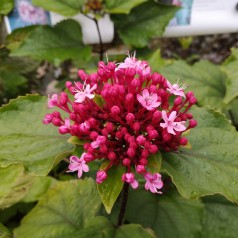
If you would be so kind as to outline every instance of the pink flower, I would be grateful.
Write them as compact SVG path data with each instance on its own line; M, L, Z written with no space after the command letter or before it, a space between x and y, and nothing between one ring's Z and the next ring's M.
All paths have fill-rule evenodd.
M139 94L137 94L137 99L143 107L150 111L151 110L152 110L160 106L161 102L156 101L158 100L158 95L155 93L153 93L149 94L149 91L146 89L145 88L142 92L142 96Z
M83 148L85 153L81 156L87 164L94 161L106 161L108 165L103 171L99 170L96 177L97 183L101 183L107 179L108 170L112 169L119 165L123 166L125 172L122 177L123 181L130 184L134 189L139 186L138 182L135 178L136 174L145 175L146 179L146 188L153 192L157 192L162 183L157 175L151 175L147 173L148 167L149 157L154 154L160 151L178 151L179 147L185 145L188 141L182 138L182 131L195 127L197 123L193 118L192 114L188 112L196 100L192 92L187 92L184 99L184 95L183 88L175 85L171 85L163 76L157 73L151 73L148 62L137 60L134 55L129 55L124 62L117 65L112 62L98 62L98 69L96 73L88 74L82 70L78 70L78 75L83 82L66 83L70 97L64 92L57 96L55 93L49 100L49 107L55 107L64 112L61 116L60 112L55 111L44 118L43 123L47 124L51 124L59 128L61 134L69 133L84 142ZM74 158L70 167L72 170L77 169L78 161ZM175 100L171 100L172 94L179 95L175 97ZM79 171L83 171L81 162ZM96 92L97 100L93 97Z
M174 121L176 117L176 113L177 115L176 111L172 111L169 117L167 117L166 111L163 110L162 113L162 117L164 121L164 123L160 123L160 126L163 128L167 128L168 133L176 135L175 131L185 131L186 129L187 128L183 125L187 122L183 121L179 122L174 122Z
M71 156L70 159L70 163L68 167L69 169L70 170L66 172L73 172L78 171L78 178L80 178L82 176L83 172L88 172L89 170L89 168L84 159L84 158L86 154L87 153L83 153L79 159L77 156Z
M81 103L87 98L91 99L94 98L95 95L92 92L97 88L97 84L94 84L92 88L90 88L90 84L86 84L86 85L85 89L84 87L82 91L76 90L77 93L74 96L76 100L75 101L75 102L80 103Z
M99 185L100 184L107 178L107 175L105 171L99 170L97 173L96 177L96 181Z
M123 173L122 179L123 181L128 183L131 184L132 188L134 189L138 188L138 182L139 181L135 180L134 175L133 173L125 173L124 175Z
M67 119L65 119L65 124L59 127L59 133L61 134L65 134L70 132L70 119L65 118Z
M145 188L146 190L150 190L153 193L160 193L160 194L163 192L157 191L157 190L162 188L163 186L163 181L161 179L162 176L158 173L152 174L148 172L144 175L145 181L146 179Z
M187 85L184 84L183 86L183 84L179 86L178 84L174 84L172 85L168 80L167 83L168 88L167 90L172 94L186 98L185 97L185 95L183 90L187 88Z
M29 23L36 24L46 24L47 22L47 17L45 11L41 8L36 7L32 5L29 2L25 1L20 1L18 8L19 14L22 20Z
M91 144L92 148L97 148L102 144L104 144L106 140L105 136L97 136L96 141L93 141Z
M50 96L48 96L48 108L52 108L56 106L58 106L58 98L59 98L57 94L53 94L50 99Z
M118 68L117 66L116 70L121 69L125 69L130 68L135 69L138 74L142 73L143 76L146 76L150 74L151 70L151 69L146 61L137 60L135 57L135 52L134 55L130 56L129 54L128 56L123 63L119 63Z
M53 116L52 114L46 114L45 117L42 122L44 123L42 124L48 124L52 122Z

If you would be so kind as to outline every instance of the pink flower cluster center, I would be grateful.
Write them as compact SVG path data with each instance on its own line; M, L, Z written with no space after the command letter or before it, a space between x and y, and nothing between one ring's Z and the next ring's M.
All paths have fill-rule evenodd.
M197 124L191 113L188 113L189 108L197 102L192 92L184 93L185 88L171 83L158 73L152 73L147 61L142 61L130 56L123 63L117 64L110 62L107 64L99 61L97 73L88 74L82 70L78 72L81 82L67 82L66 87L73 96L75 100L70 100L68 95L64 91L59 95L53 94L48 103L49 108L56 107L68 113L68 118L63 118L58 110L45 116L43 123L47 124L51 123L59 128L59 133L64 134L68 133L81 139L87 141L84 145L84 152L81 157L76 159L76 155L70 158L69 172L78 171L78 177L89 170L87 164L95 160L108 160L108 166L104 169L98 171L96 181L98 183L102 183L107 177L107 171L113 166L121 165L125 167L125 172L122 177L123 181L129 183L134 189L138 187L138 182L135 177L136 172L145 178L145 189L149 190L153 193L160 193L159 189L163 187L160 173L151 173L148 163L158 151L176 151L179 147L188 144L187 138L183 137L182 133L191 128L195 127Z

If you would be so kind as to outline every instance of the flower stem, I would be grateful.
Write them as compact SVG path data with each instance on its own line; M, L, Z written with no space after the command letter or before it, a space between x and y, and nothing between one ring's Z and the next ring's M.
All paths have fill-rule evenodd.
M100 45L99 57L100 61L103 61L103 54L104 52L102 39L99 27L98 20L94 17L93 19L96 25L97 30L99 38L99 47Z
M122 191L122 195L121 204L120 211L118 216L117 227L121 226L123 223L123 221L125 213L127 202L129 187L129 183L124 183L123 189Z

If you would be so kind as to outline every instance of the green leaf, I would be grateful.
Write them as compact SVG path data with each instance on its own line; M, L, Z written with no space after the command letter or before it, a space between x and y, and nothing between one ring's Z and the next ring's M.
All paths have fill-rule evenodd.
M112 20L114 21L115 25L119 32L119 34L125 44L132 46L139 47L143 47L147 45L152 37L161 36L163 33L166 26L179 8L171 6L160 5L153 1L148 1L140 5L132 10L129 15L126 16L125 14L112 15Z
M95 98L94 96L93 100L99 107L103 107L103 106L105 102L102 96L98 94L95 94Z
M5 226L0 223L0 238L11 238L12 237L11 233Z
M11 53L12 56L28 56L39 60L58 61L60 62L69 59L76 59L80 58L83 60L88 60L91 55L91 49L89 46L85 46L82 42L82 37L81 28L79 24L73 20L69 19L58 23L55 27L45 26L39 26L33 31L29 35L19 47L19 48L13 50Z
M17 94L21 92L22 89L27 82L27 79L23 76L18 73L9 71L0 71L0 82L2 85L2 90L4 94L11 95L12 97L17 96Z
M213 197L206 198L204 202L205 206L205 208L203 218L203 223L202 221L203 226L202 231L201 238L236 238L238 233L238 206L231 203L219 197L211 196Z
M158 154L153 154L149 156L148 161L148 163L146 167L150 173L151 172L152 174L156 173L159 173L161 168L162 158L162 156L160 152L156 153Z
M222 69L226 72L227 76L226 85L226 94L224 100L225 103L228 103L236 97L238 96L238 92L237 87L238 89L238 74L237 70L238 66L238 49L234 49L233 47L232 52L232 54L231 55L223 65Z
M166 60L162 58L161 53L161 51L162 50L158 49L146 60L150 63L149 64L153 71L159 72L162 69L166 66L172 63L172 60Z
M188 150L182 148L177 152L163 153L162 171L167 172L171 177L178 190L183 197L195 199L202 196L218 193L222 194L230 200L238 202L238 192L237 188L238 182L238 153L237 146L238 140L237 133L234 127L231 126L229 121L221 114L210 109L198 108L195 107L191 112L196 120L198 120L198 126L190 131L189 135L187 137L193 149Z
M87 238L91 237L104 238L123 238L130 237L147 238L154 238L153 232L148 229L144 229L139 225L123 225L117 229L104 217L96 216L100 208L101 202L96 189L95 182L91 179L87 179L83 180L78 180L63 182L59 182L44 195L39 202L23 219L20 226L14 230L14 237L19 238L23 237L27 238L31 238L33 233L35 238L43 238L47 237L52 238L63 238L68 237Z
M37 6L40 7L44 8L45 10L52 11L64 16L72 16L80 12L84 4L84 0L49 0L45 1L39 0L32 0L32 3Z
M14 6L14 0L1 0L0 5L0 15L6 15L11 11Z
M16 29L10 34L7 37L7 43L6 45L8 49L12 51L20 47L24 41L38 26L36 25L31 25L33 26L28 26Z
M112 237L119 238L133 238L131 237L140 238L154 238L156 237L153 231L147 228L148 229L144 229L141 225L134 224L130 224L128 225L124 225L118 228L116 235Z
M161 73L170 81L174 83L180 79L180 83L185 83L189 85L187 91L193 91L195 95L198 100L199 105L208 105L216 109L221 109L223 106L223 100L225 93L225 83L226 75L221 71L219 67L210 63L206 61L202 61L197 63L193 66L189 66L189 65L181 61L177 61L173 64L168 66L161 70Z
M186 237L193 238L197 237L202 228L201 222L202 218L203 210L203 204L198 200L194 201L185 199L178 195L178 193L172 190L168 193L166 192L161 195L156 194L156 195L144 190L140 189L136 191L131 191L129 196L127 209L126 214L126 218L129 222L138 223L142 224L145 227L149 227L153 229L158 237L163 238L182 238Z
M105 1L106 7L106 11L113 14L117 14L122 13L126 14L130 13L131 9L148 0L133 0L129 1L119 0L107 0Z
M4 167L14 163L22 163L24 166L27 173L38 175L46 175L52 169L53 165L71 153L74 146L66 142L69 137L60 135L55 127L51 125L44 125L42 122L44 115L48 113L46 108L47 102L46 97L35 95L28 95L11 101L8 105L3 106L0 110L0 165Z
M2 60L0 58L0 71L9 71L17 73L28 73L35 70L39 65L39 62L34 61L31 59L24 57L8 57Z
M230 119L234 126L236 126L237 129L238 127L238 98L236 98L230 102L229 103L225 109L226 116Z
M67 141L69 143L76 145L85 145L83 144L87 141L84 140L81 140L79 137L75 136L71 136Z
M1 183L0 192L0 208L5 208L10 206L16 203L22 199L27 193L28 190L31 185L31 183L30 176L26 176L24 173L24 167L20 164L13 164L5 168L0 168L0 179Z
M112 208L122 189L124 183L122 180L122 176L124 172L125 174L125 167L122 166L122 165L118 165L110 168L107 173L108 176L106 180L102 183L97 185L98 190L102 201L104 205L107 212L108 213L110 213Z
M31 177L32 183L31 181L31 186L27 192L26 196L20 201L24 202L34 202L39 200L48 190L50 188L55 185L56 181L56 180L51 177L47 176L39 176L35 177Z
M88 237L86 236L78 236L75 234L80 234L82 229L94 218L100 207L100 199L97 192L95 184L91 179L78 180L63 182L59 182L45 194L36 206L26 215L22 221L21 226L14 231L15 237L23 237L27 238L32 236L34 233L34 238L49 237L53 238L74 237Z

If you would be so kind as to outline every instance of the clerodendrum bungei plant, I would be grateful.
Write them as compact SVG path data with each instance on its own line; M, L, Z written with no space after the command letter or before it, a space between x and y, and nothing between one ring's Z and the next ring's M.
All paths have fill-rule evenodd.
M111 168L119 166L125 167L121 179L125 183L124 190L128 190L129 183L133 189L137 189L139 185L137 178L143 177L145 181L145 189L153 193L160 193L163 186L162 176L153 166L156 154L160 151L177 151L180 146L186 146L189 142L183 134L198 124L189 110L197 101L193 92L184 92L186 85L171 84L165 77L158 73L152 73L148 62L136 59L134 55L129 55L123 63L99 62L97 73L87 74L82 70L78 70L78 74L81 81L73 83L66 81L67 93L63 91L60 95L54 94L48 100L48 108L57 108L58 110L46 115L43 121L44 124L52 124L58 128L60 134L70 134L79 140L84 141L84 151L80 157L74 155L70 157L69 172L77 171L79 179L84 173L89 171L88 164L96 160L101 161L102 165L96 175L96 181L99 185L105 181ZM65 112L63 117L59 111ZM118 221L121 226L122 217Z

